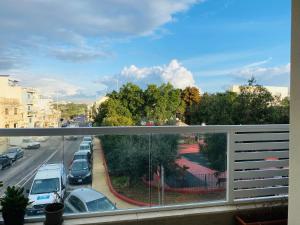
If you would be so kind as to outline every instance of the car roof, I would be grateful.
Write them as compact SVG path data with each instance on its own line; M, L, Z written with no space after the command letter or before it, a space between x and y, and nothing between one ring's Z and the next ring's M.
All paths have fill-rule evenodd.
M73 154L75 155L88 155L89 153L89 151L87 150L80 150L82 151L78 151Z
M92 137L88 136L84 136L83 139L92 139Z
M70 193L70 196L73 195L77 197L83 201L84 202L89 202L98 199L106 197L101 193L94 190L90 188L80 188L75 190Z
M90 145L86 142L81 142L80 146L88 146Z
M35 177L35 179L43 179L54 178L58 178L60 177L62 173L63 165L61 164L46 164L39 168Z
M85 159L77 159L73 161L73 163L78 162L87 162L87 163L89 162Z

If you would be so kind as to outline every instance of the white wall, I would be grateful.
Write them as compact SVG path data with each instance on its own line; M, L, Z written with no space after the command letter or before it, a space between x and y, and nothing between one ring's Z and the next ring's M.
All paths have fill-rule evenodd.
M291 53L291 95L290 118L290 150L289 185L289 225L295 225L300 224L300 215L299 211L300 207L300 0L292 0L292 30Z

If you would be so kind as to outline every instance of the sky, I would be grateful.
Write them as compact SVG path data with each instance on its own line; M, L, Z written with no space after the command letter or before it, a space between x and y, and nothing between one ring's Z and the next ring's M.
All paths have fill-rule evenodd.
M132 82L146 88L148 84L158 84L169 82L176 88L184 88L188 86L196 86L204 93L223 92L234 84L245 84L253 75L260 85L289 86L290 62L290 30L291 4L290 0L100 0L74 0L70 1L52 0L0 0L0 74L8 74L13 78L20 80L20 85L38 88L44 95L55 96L62 100L82 102L91 102L111 91L120 88L125 82Z

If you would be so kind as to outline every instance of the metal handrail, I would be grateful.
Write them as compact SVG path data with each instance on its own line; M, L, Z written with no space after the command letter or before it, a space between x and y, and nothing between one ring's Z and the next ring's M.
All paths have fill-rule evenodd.
M0 137L3 136L47 136L82 135L103 135L114 134L118 135L149 134L159 134L182 133L227 133L231 131L246 131L250 132L265 131L280 131L289 129L289 124L269 124L267 125L207 125L203 126L199 125L185 126L129 126L107 127L93 127L65 128L6 128L0 129Z

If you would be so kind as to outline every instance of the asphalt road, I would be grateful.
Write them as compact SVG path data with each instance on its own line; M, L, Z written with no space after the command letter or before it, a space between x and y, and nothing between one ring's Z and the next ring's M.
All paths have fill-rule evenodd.
M78 151L79 145L82 140L81 136L76 140L65 140L61 137L51 137L46 141L41 143L41 147L38 149L24 150L24 157L16 161L12 166L0 171L0 181L3 181L4 185L0 190L0 197L4 192L7 186L18 185L24 187L26 191L26 189L30 189L33 179L37 171L40 166L46 163L58 163L63 162L66 168L68 169L71 163L73 156L74 152ZM67 189L71 190L78 187L70 186L68 184Z

